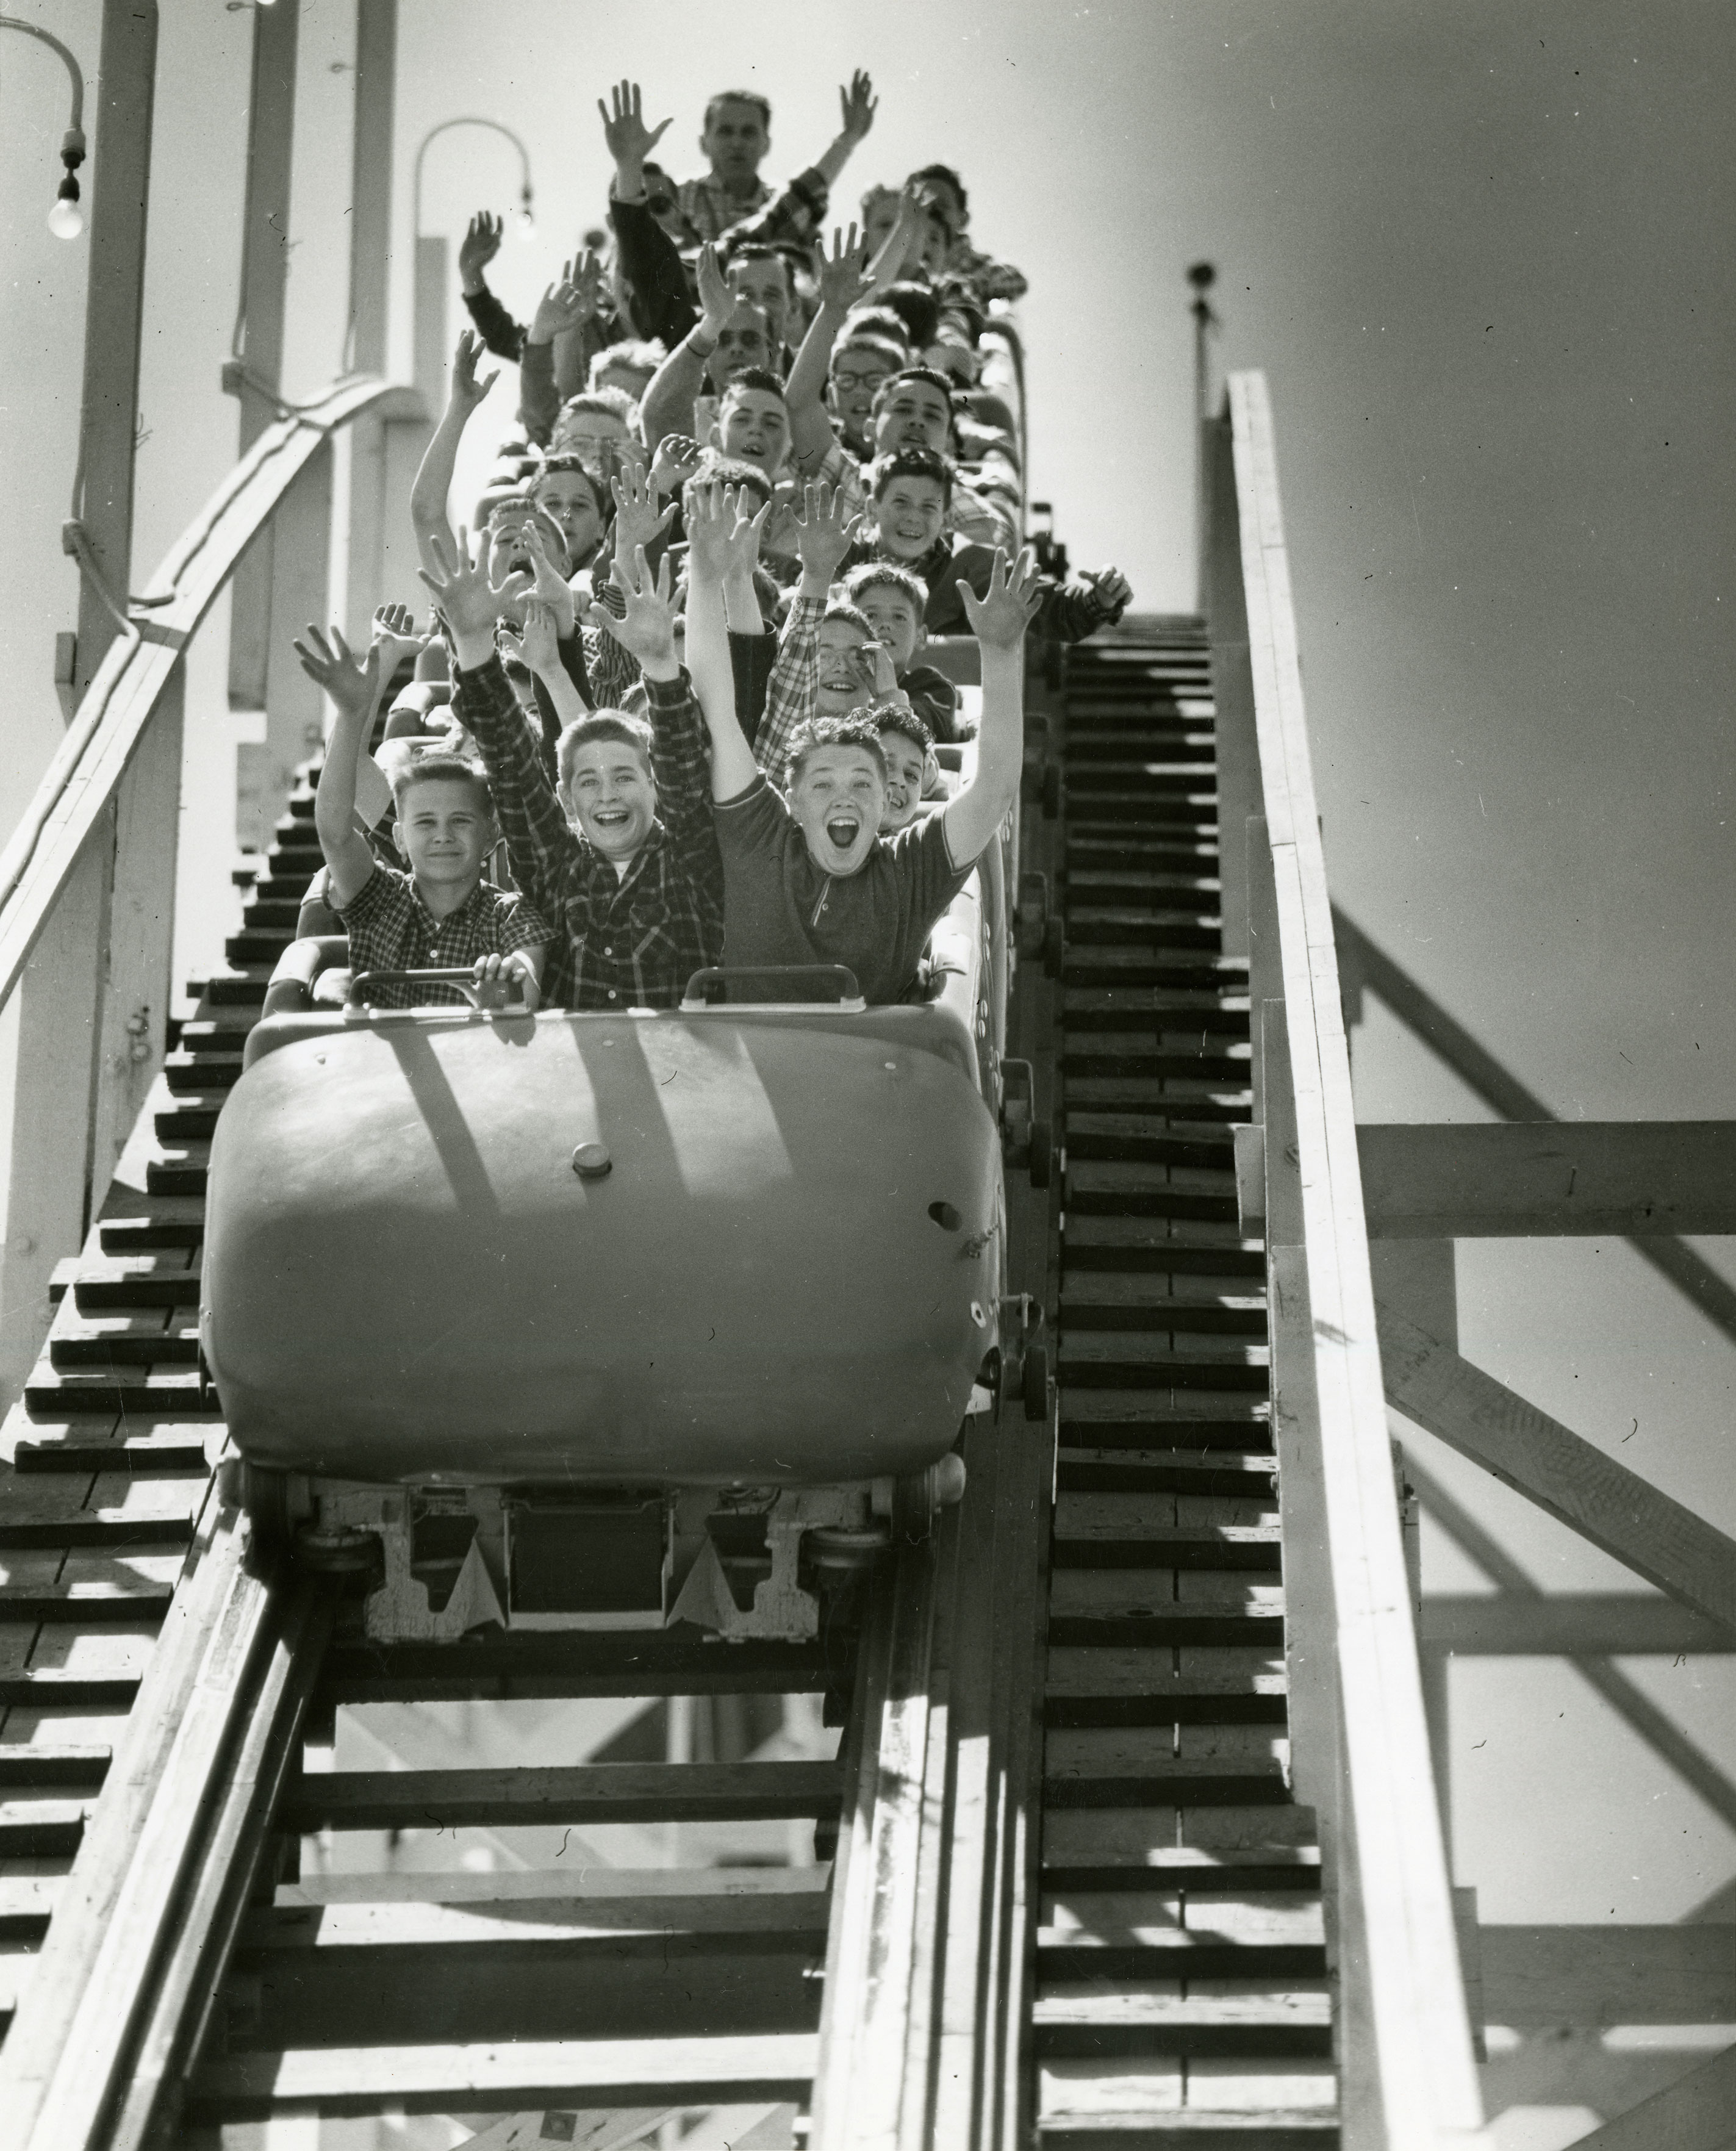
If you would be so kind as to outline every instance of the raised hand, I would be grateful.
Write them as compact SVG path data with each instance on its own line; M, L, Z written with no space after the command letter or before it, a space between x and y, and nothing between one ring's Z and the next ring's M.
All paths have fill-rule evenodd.
M647 130L643 121L641 94L639 84L625 79L611 89L609 106L600 98L597 106L603 122L605 145L618 170L638 179L647 158L672 121L667 118L653 130Z
M673 501L660 514L654 473L649 476L643 463L628 462L611 483L616 512L614 527L614 558L631 562L637 549L647 547L666 529L679 504Z
M842 132L853 144L860 143L870 131L878 109L878 99L873 97L871 77L866 69L857 69L848 88L840 86Z
M381 679L389 682L406 658L417 656L426 645L428 637L417 630L414 615L407 605L387 603L377 607L373 618L372 645L381 652Z
M848 514L848 496L822 482L808 483L804 488L802 514L792 519L797 540L797 549L806 574L830 585L839 563L850 547L858 519Z
M1034 556L1030 548L1024 549L1010 569L1005 549L997 547L986 590L979 599L962 579L958 588L973 632L984 649L1016 650L1037 608L1039 592Z
M534 602L550 610L558 634L570 637L576 629L576 603L574 591L558 565L549 556L545 535L539 526L533 523L525 530L526 548L534 567Z
M707 242L700 248L696 263L696 286L703 317L703 331L715 340L731 318L736 300L726 279L715 246Z
M545 676L560 667L558 639L562 630L556 608L542 598L540 593L526 602L523 629L518 639L519 653L531 671Z
M458 262L462 291L470 294L482 288L484 270L499 252L503 240L504 220L500 216L482 210L472 217L458 250Z
M822 306L840 316L847 313L868 288L869 282L861 254L857 226L853 220L845 234L834 227L831 255L827 254L823 242L814 248L812 257L813 271Z
M877 702L889 700L899 692L894 660L889 647L884 641L873 640L863 646L860 652L865 683L869 686Z
M644 549L640 548L630 562L616 561L610 576L625 603L625 616L618 620L611 614L600 613L599 619L648 672L653 666L674 666L674 645L671 559L666 553L655 579L652 577Z
M428 540L428 549L435 564L433 571L419 568L418 575L431 592L455 639L492 635L495 622L507 602L526 593L529 580L522 572L511 574L499 586L492 583L483 559L473 559L468 534L462 524L456 533L455 549L451 551L438 533Z
M731 564L736 510L734 491L716 482L691 487L683 524L688 544L688 566L690 579L721 581Z
M595 312L601 291L601 270L594 255L587 255L564 264L559 278L546 288L536 309L526 338L529 344L549 344L559 334L580 326Z
M724 488L722 506L728 534L724 543L724 578L744 577L751 580L757 562L761 539L774 506L771 499L760 504L757 513L751 512L754 494L747 488Z
M1119 569L1111 565L1096 571L1085 570L1085 579L1095 590L1099 600L1107 610L1115 611L1124 608L1131 600L1132 593L1130 583Z
M480 380L476 371L485 347L479 336L468 328L461 332L453 356L450 395L453 402L472 409L481 403L499 376L498 367Z
M380 644L372 644L365 660L357 660L339 629L333 625L328 637L310 623L304 630L306 640L297 639L292 643L303 671L326 694L339 710L359 716L372 711L382 675Z
M697 441L689 436L671 433L665 435L658 444L649 480L654 491L660 493L676 491L694 475L702 459L703 451Z

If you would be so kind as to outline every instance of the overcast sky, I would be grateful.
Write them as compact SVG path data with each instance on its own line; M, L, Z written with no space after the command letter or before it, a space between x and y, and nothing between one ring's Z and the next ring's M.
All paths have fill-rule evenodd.
M428 127L463 111L506 120L530 145L540 219L537 243L504 256L495 282L521 313L600 203L606 171L594 102L612 77L636 73L677 170L691 169L705 94L737 81L772 97L775 166L795 170L833 132L837 82L868 64L883 101L837 203L939 154L964 170L979 244L1028 270L1033 480L1079 561L1122 564L1143 608L1183 610L1193 594L1187 263L1218 264L1217 367L1261 365L1270 377L1329 867L1338 898L1561 1112L1595 1116L1731 1116L1736 1029L1731 989L1731 277L1736 12L1713 1L1217 0L1069 8L1045 0L884 0L874 8L757 5L402 0L397 138L397 359L408 366L409 159ZM73 581L57 547L73 448L84 255L44 232L63 112L52 62L0 38L0 441L10 512L0 526L0 655L7 681L0 825L15 818L60 726L48 678L54 629L71 624ZM1623 1445L1622 1458L1733 1528L1730 1354L1617 1248L1475 1249L1461 1259L1466 1350L1595 1439ZM215 392L233 322L250 18L214 0L165 0L135 589L233 456L234 411ZM1546 1668L1547 1703L1510 1685L1498 1737L1464 1794L1482 1819L1485 1917L1678 1916L1729 1875L1736 1841L1591 1712L1565 1670ZM311 392L334 372L341 344L352 8L305 0L289 386ZM1581 1901L1570 1870L1521 1850L1500 1822L1532 1782L1507 1732L1556 1716L1567 1774L1618 1803L1595 1828L1619 1835L1663 1803L1676 1819ZM466 130L430 153L422 222L456 236L472 207L512 205L517 166L506 144ZM1364 1118L1461 1116L1475 1110L1379 1021L1359 1045ZM1485 1502L1543 1582L1619 1575L1496 1489ZM1651 1671L1661 1697L1708 1747L1733 1741L1724 1672ZM94 63L96 0L18 0ZM195 734L224 739L220 640L194 654ZM1431 1541L1431 1577L1464 1579Z

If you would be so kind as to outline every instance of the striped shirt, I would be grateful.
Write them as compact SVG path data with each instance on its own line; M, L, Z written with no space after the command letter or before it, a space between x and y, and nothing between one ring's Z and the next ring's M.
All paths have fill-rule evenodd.
M523 723L499 659L455 675L453 708L481 747L514 876L539 909L565 929L551 940L544 976L544 1003L578 1010L619 1010L630 1006L673 1007L695 969L721 961L723 903L722 870L712 819L705 724L685 671L675 681L645 681L659 815L625 876L569 824L534 742Z
M549 944L554 936L541 914L522 893L500 891L481 880L458 908L438 919L429 911L409 873L377 863L369 878L347 906L333 908L349 936L348 965L353 977L370 970L469 969L480 957ZM470 1005L456 986L397 984L369 991L368 1000L376 1007L398 1009L436 1005Z

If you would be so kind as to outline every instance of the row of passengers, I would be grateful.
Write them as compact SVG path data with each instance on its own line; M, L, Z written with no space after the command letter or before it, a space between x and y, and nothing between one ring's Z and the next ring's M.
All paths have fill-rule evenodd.
M676 184L649 155L671 123L645 129L638 85L623 82L599 108L615 169L609 211L615 237L615 261L586 316L539 340L527 358L524 332L488 289L485 272L501 245L501 220L483 212L473 220L459 252L461 289L479 331L499 355L526 362L528 393L535 396L595 386L589 370L602 345L625 335L678 341L691 321L691 251L706 240L724 240L731 282L773 322L772 358L784 343L782 318L797 298L790 271L802 245L824 225L830 185L872 126L876 108L868 77L861 71L840 94L842 129L817 163L775 195L758 175L770 145L771 105L757 93L723 91L708 102L700 145L711 168L702 178ZM900 255L911 256L911 273L981 311L993 298L1017 299L1026 287L1020 273L975 251L968 237L969 199L960 175L943 164L912 174L903 200L891 190L876 187L863 198L863 220L875 247L903 218L908 225ZM973 379L975 369L957 337L939 338L936 354Z
M458 964L519 974L534 1005L551 939L550 996L581 1009L672 1005L693 970L718 960L747 968L818 962L847 964L872 1001L900 1000L910 989L927 937L1012 804L1022 750L1020 670L1035 585L1028 559L1009 574L1003 558L971 617L983 649L984 726L973 781L932 817L916 816L909 747L920 772L920 728L899 711L813 719L791 741L788 802L757 767L737 717L726 629L731 588L751 581L759 526L730 489L710 486L692 498L687 671L676 658L669 566L654 580L641 548L631 572L614 571L625 609L614 630L644 668L650 724L616 712L582 714L559 666L551 607L529 596L522 574L498 583L460 542L455 559L440 545L425 580L438 600L457 661L454 713L482 752L488 783L453 757L427 757L402 771L393 790L408 874L382 866L354 823L355 784L385 650L377 640L363 666L311 632L299 654L340 707L316 801L316 825L357 969ZM524 656L574 713L559 743L558 795L505 675L495 640L501 605L524 602ZM496 810L522 895L489 891L481 875ZM904 826L883 836L889 772L882 730L903 736L897 792ZM549 918L566 927L565 948L549 931Z

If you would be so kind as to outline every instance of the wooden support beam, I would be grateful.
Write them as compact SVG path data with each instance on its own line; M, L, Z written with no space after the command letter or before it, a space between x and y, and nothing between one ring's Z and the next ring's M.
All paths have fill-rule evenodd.
M1565 1236L1650 1237L1736 1233L1736 1120L1612 1122L1526 1121L1505 1124L1361 1125L1357 1133L1370 1237L1395 1239Z
M1583 1658L1736 1652L1736 1628L1726 1627L1668 1598L1639 1594L1587 1594L1516 1597L1505 1592L1492 1595L1425 1597L1421 1631L1425 1646L1459 1656L1561 1656Z
M1736 1624L1736 1542L1463 1359L1448 1345L1383 1303L1378 1309L1382 1364L1388 1402L1668 1594L1727 1627Z
M1639 2106L1578 2140L1574 2151L1728 2151L1736 2140L1736 2047L1731 2047L1642 2103Z
M1727 2023L1736 2020L1736 1926L1726 1923L1663 1926L1483 1926L1480 1931L1485 2022L1520 2029L1667 2023Z

